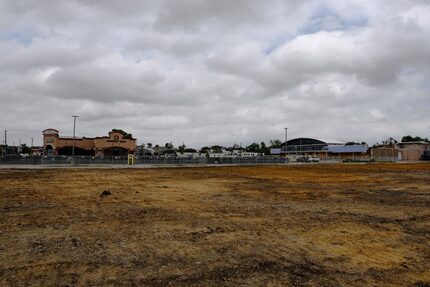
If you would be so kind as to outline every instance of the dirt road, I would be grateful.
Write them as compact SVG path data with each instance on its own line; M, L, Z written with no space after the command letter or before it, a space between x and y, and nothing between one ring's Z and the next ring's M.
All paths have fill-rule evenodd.
M0 286L49 285L62 286L88 285L95 286L384 286L430 286L430 164L339 164L321 165L153 169L88 169L0 170Z

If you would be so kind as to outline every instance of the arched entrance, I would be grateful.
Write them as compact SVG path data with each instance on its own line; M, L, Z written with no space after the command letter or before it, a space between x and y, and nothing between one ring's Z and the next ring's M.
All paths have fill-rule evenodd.
M46 145L45 148L45 155L50 156L54 155L54 151L52 145Z
M104 150L104 156L127 156L128 154L128 150L124 148L118 147L111 147Z

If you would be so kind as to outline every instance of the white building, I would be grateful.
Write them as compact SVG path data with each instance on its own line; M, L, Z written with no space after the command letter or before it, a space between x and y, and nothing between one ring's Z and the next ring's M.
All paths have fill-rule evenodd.
M181 152L176 152L176 157L179 158L198 158L206 156L204 155L199 154L201 153L195 152L187 152L179 153Z
M221 152L212 152L212 150L209 154L209 157L214 158L233 158L252 157L257 157L261 155L262 154L254 152L250 152L243 150L238 150L228 151L223 149Z

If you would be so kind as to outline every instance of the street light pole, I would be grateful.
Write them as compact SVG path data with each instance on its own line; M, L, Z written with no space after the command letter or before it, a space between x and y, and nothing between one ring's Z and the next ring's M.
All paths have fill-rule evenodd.
M4 153L6 156L7 152L7 130L4 130L4 140L5 138L4 143Z
M284 146L286 157L287 155L287 143L288 139L287 132L288 128L286 127L284 128L285 132L285 146Z
M79 117L76 115L72 115L72 116L74 119L73 134L73 140L72 153L72 157L74 157L75 153L75 137L76 123L76 119Z

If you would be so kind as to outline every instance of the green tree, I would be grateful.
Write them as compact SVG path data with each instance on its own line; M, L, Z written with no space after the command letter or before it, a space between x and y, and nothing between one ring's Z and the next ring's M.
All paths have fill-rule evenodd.
M215 145L211 146L211 148L214 152L218 153L222 152L223 147L219 145Z
M210 150L210 147L206 146L205 146L200 149L200 153L208 154Z
M270 148L267 147L264 141L260 143L260 152L266 154L264 155L269 155L270 153Z
M260 152L260 145L257 143L254 143L250 144L250 145L246 147L246 151L251 152Z
M240 145L236 143L235 142L232 146L228 147L224 147L224 149L228 151L239 150L245 150L245 148L244 148Z
M352 145L358 145L361 143L353 142L348 142L344 144L347 146Z
M273 139L275 140L270 140L270 147L273 148L280 148L282 144L282 142L278 139Z
M181 144L183 145L178 146L178 150L182 155L184 153L186 149L186 145L185 144Z
M173 142L168 142L170 143L165 143L165 147L169 149L173 149L174 147L172 143Z
M418 136L413 137L409 135L408 136L404 136L401 141L402 142L414 142L421 141L428 142L430 141L426 138L422 138Z
M393 139L395 138L390 137L386 139L381 143L385 146L390 147L394 147L395 145L396 143L397 145L397 140Z
M264 141L263 140L260 144L260 146L262 150L266 148L266 145Z
M31 150L30 147L29 147L24 143L25 144L21 144L21 153L26 154L30 154Z

